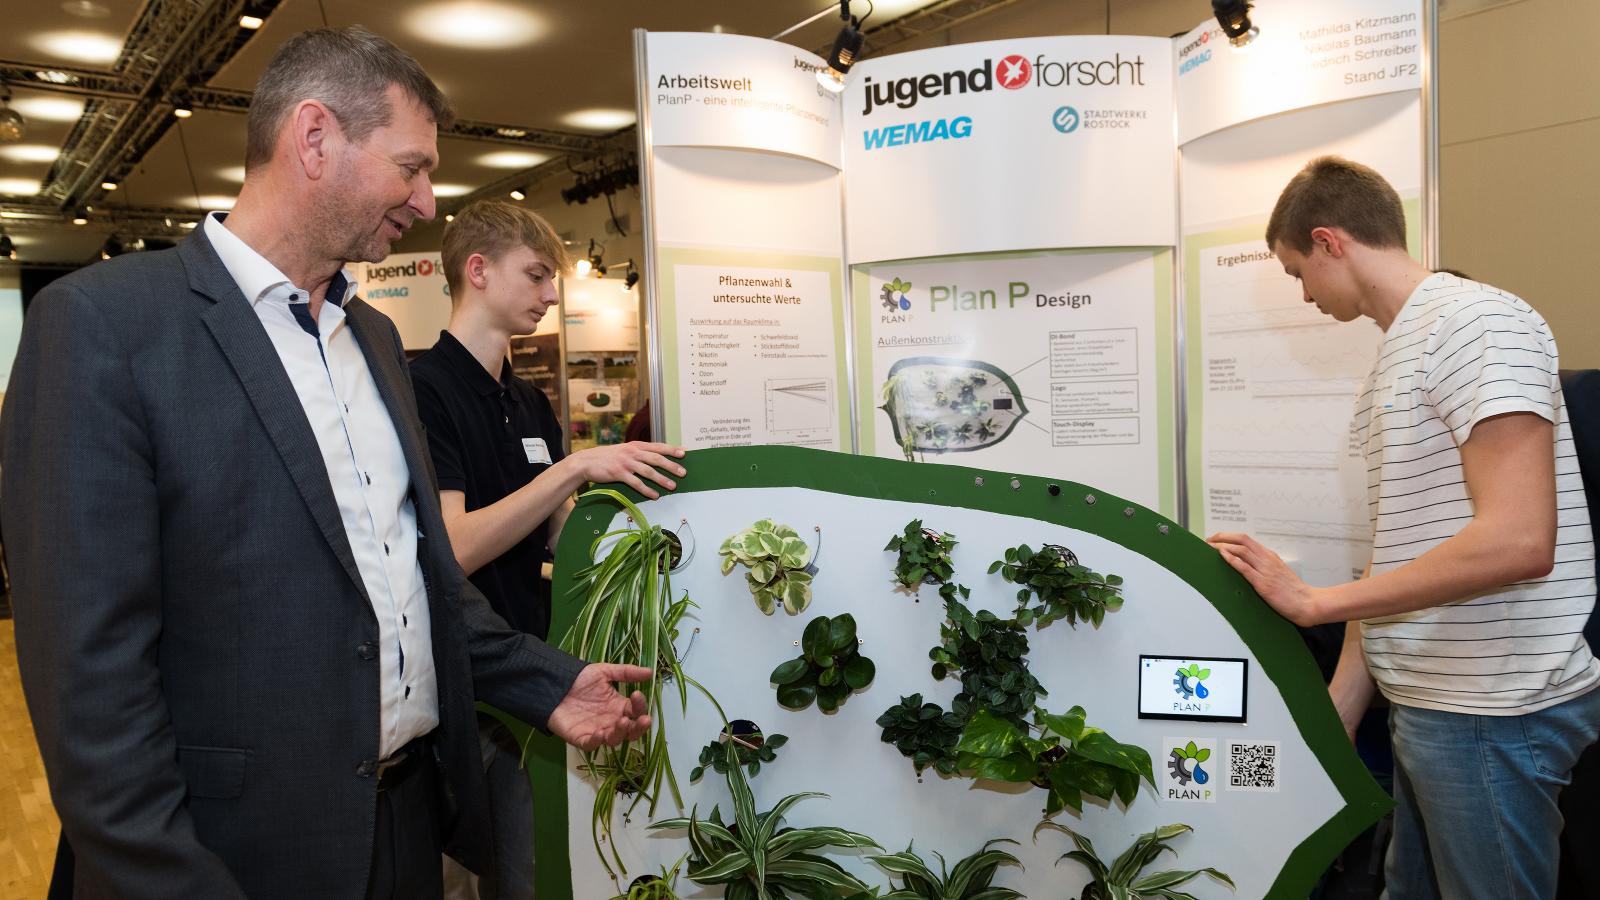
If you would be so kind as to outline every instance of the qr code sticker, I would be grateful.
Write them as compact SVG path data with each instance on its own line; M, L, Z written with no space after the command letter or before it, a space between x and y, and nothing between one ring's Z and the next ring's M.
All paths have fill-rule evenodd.
M1279 745L1273 742L1243 743L1230 741L1227 789L1241 791L1274 792L1279 791Z

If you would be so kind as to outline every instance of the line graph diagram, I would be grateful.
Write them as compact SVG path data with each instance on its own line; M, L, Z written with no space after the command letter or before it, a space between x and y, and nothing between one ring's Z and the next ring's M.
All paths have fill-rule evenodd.
M833 422L833 387L831 378L789 378L768 378L765 383L765 410L768 430L775 433L814 432L830 430Z

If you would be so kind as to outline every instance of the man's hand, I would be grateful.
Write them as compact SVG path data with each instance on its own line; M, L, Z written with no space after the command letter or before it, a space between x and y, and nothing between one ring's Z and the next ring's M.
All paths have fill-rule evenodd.
M686 475L686 469L672 460L684 457L685 449L667 444L644 442L630 442L622 444L595 447L573 454L572 459L578 464L585 480L599 483L622 482L649 499L659 499L659 494L644 479L668 490L674 490L677 484L661 470L679 477Z
M631 665L595 663L584 668L567 694L548 718L550 732L583 751L591 751L603 746L615 746L643 735L651 723L644 694L635 690L630 697L623 697L613 685L617 682L643 683L650 680L653 674L649 669Z
M1320 624L1324 621L1318 602L1318 590L1300 579L1277 554L1244 533L1216 533L1206 541L1221 553L1225 560L1245 577L1261 597L1281 615L1300 627Z

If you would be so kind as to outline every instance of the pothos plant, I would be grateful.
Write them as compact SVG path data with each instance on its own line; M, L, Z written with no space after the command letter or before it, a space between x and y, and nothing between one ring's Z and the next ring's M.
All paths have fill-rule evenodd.
M944 585L953 577L954 571L950 552L957 543L954 535L924 528L921 519L913 520L906 525L903 534L892 537L884 549L898 554L894 570L896 581L910 591L915 591L924 583Z
M1024 896L1014 889L991 886L999 865L1022 865L1012 853L990 848L997 843L1018 843L1008 839L995 839L987 842L977 851L947 869L944 858L935 851L941 868L937 874L909 848L900 853L867 857L902 882L898 887L883 896L882 900L1017 900Z
M802 655L776 666L769 679L777 688L778 703L789 709L803 709L814 700L823 712L833 712L852 692L868 687L875 675L875 666L870 659L860 654L855 621L852 615L845 613L834 617L818 616L807 624L801 639Z
M1150 754L1136 745L1120 743L1100 729L1086 726L1084 709L1075 706L1062 716L1035 709L1031 726L1024 728L982 709L972 716L957 747L959 769L978 778L1017 783L1030 783L1047 791L1046 816L1053 815L1066 807L1081 812L1084 796L1110 801L1115 796L1125 807L1136 799L1141 778L1155 787Z
M718 736L700 750L698 764L690 773L690 782L699 781L708 766L724 776L728 765L724 744L732 744L737 764L745 767L750 777L756 776L764 765L775 761L777 750L786 744L788 738L781 734L766 736L750 720L738 719L729 723Z
M811 600L813 575L809 570L808 546L793 528L762 518L747 529L728 537L720 547L723 576L731 573L736 566L742 564L750 570L746 573L748 587L758 607L765 614L772 615L780 603L790 615L797 615L806 608Z
M945 597L947 618L941 629L941 644L929 651L934 679L940 680L958 672L963 688L952 704L952 711L965 722L980 707L1021 729L1040 696L1048 693L1027 667L1026 656L1029 646L1025 628L1014 619L1004 619L985 609L974 613L961 601L971 595L966 586L945 585L941 593Z
M1025 544L1005 550L1003 559L995 561L989 568L990 575L998 572L1005 581L1019 585L1016 618L1020 624L1042 627L1063 618L1074 627L1079 620L1100 626L1106 613L1121 608L1124 599L1121 594L1122 577L1115 575L1103 576L1081 565L1070 549L1056 545L1046 545L1035 551ZM1030 606L1030 598L1037 598L1037 603Z
M731 744L724 747L727 758L726 779L732 796L735 821L725 825L716 806L706 820L699 819L695 808L690 815L651 824L653 830L687 829L691 850L688 862L688 879L701 885L725 885L725 900L783 900L834 897L846 892L871 896L870 887L818 852L830 847L883 849L866 835L831 826L782 828L783 815L801 800L828 795L812 792L793 794L780 799L768 812L756 813L754 799Z
M639 690L647 695L650 710L659 712L668 684L675 686L679 706L686 709L690 685L711 701L722 721L727 721L720 705L705 688L683 671L675 642L682 617L693 604L686 596L674 601L669 571L682 549L675 536L649 523L639 508L614 490L599 489L584 495L604 496L620 504L632 519L630 524L597 537L589 550L596 562L575 573L572 592L583 599L583 607L561 642L562 649L591 662L623 663L645 667L658 676L647 683L621 685L624 694ZM610 874L627 871L612 841L609 861L600 844L610 836L616 797L632 796L627 813L647 799L652 816L665 784L679 808L682 803L668 752L664 716L655 713L645 734L630 742L583 753L583 768L598 790L591 818L591 833L597 853ZM608 547L602 558L596 558L602 547Z
M1140 836L1108 866L1100 859L1089 839L1068 827L1052 821L1041 822L1035 831L1048 827L1062 831L1070 836L1077 848L1064 854L1057 860L1073 859L1089 870L1092 879L1080 896L1080 900L1135 900L1161 898L1165 900L1196 900L1194 895L1176 889L1203 874L1232 887L1236 887L1228 875L1210 867L1193 870L1171 870L1144 875L1140 874L1165 851L1176 853L1167 842L1193 829L1189 826L1179 823L1162 826Z
M929 766L942 775L956 775L956 749L966 722L955 713L946 711L936 703L925 702L920 692L901 698L900 703L887 709L875 722L883 729L881 741L894 745L900 753L910 759L919 776Z

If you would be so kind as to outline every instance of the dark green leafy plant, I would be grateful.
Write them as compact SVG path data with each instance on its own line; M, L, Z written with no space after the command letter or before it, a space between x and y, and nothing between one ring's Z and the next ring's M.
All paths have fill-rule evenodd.
M803 709L814 700L823 712L833 712L853 692L869 686L875 675L875 666L869 658L860 655L855 619L846 612L835 617L819 616L808 623L801 640L802 655L777 666L769 679L776 685L778 703L789 709Z
M941 627L941 644L929 651L934 679L941 680L958 671L963 689L952 703L952 711L965 722L980 707L1022 728L1030 711L1047 691L1028 669L1025 658L1029 648L1025 628L1014 619L1002 619L984 609L974 614L960 601L971 593L963 586L951 584L940 590L946 601L947 620Z
M638 507L613 490L599 489L592 492L618 502L632 518L632 525L598 536L589 549L592 558L605 542L612 542L604 558L574 574L573 594L583 597L584 605L561 644L562 649L591 662L623 663L641 666L658 674L647 684L622 684L622 692L643 691L653 712L661 710L666 684L675 684L680 706L687 708L687 688L692 685L710 700L724 722L721 706L704 687L683 672L675 643L681 618L693 604L687 597L673 601L669 569L681 550L674 537L648 522ZM598 788L590 825L596 851L610 874L627 871L612 841L610 860L600 846L610 835L616 796L632 796L629 812L645 799L653 816L664 783L679 808L682 804L667 748L664 716L655 713L644 736L614 747L583 753L585 771Z
M956 748L966 722L953 712L947 712L936 703L924 702L920 692L901 698L900 703L887 709L875 722L883 729L882 742L893 744L902 754L911 760L919 776L925 768L932 767L941 775L956 775Z
M910 848L900 853L867 857L902 883L890 893L884 895L883 900L1016 900L1023 897L1021 893L1009 888L990 886L996 871L1001 864L1021 866L1019 861L1013 854L1000 850L989 849L996 843L1018 843L1008 839L996 839L988 842L977 852L957 862L954 867L947 870L944 858L936 852L941 870L937 875Z
M676 882L680 869L688 856L679 858L670 868L663 867L660 875L643 875L634 879L625 893L615 896L610 900L681 900L675 889Z
M693 808L689 817L680 817L651 824L653 830L687 829L691 847L687 873L690 880L701 885L725 885L725 900L808 900L865 893L871 895L867 885L818 852L830 847L883 849L869 837L832 826L781 828L783 814L803 799L828 796L812 792L789 795L778 801L771 810L757 814L753 797L731 744L724 748L728 758L727 780L733 800L735 823L725 825L716 806L707 820L700 820Z
M995 561L989 568L989 574L999 573L1008 582L1020 585L1016 618L1023 625L1044 626L1062 618L1075 627L1077 621L1085 621L1099 627L1106 613L1120 608L1124 600L1121 594L1122 578L1116 575L1103 576L1081 565L1073 552L1058 545L1046 545L1035 551L1025 544L1005 550L1004 559ZM1036 597L1039 602L1030 608L1030 597Z
M728 762L723 744L733 743L737 764L745 767L750 777L756 776L764 763L770 763L776 760L776 750L785 745L788 739L785 735L777 734L766 736L748 720L733 720L718 736L701 749L698 759L698 765L691 771L690 782L696 782L701 778L706 768L710 767L720 774L726 775Z
M809 562L809 547L789 525L775 524L769 519L764 519L725 540L718 553L722 556L722 573L727 576L739 563L749 568L746 577L748 587L758 607L765 614L772 615L780 603L790 615L797 615L807 607L812 597L812 574L807 569Z
M976 777L1015 783L1030 783L1047 790L1046 815L1052 815L1067 807L1080 812L1084 795L1109 801L1115 796L1125 807L1136 799L1141 778L1154 786L1152 765L1148 753L1138 746L1120 743L1101 730L1086 726L1084 709L1075 706L1064 715L1053 715L1041 709L1035 710L1032 729L1023 729L1005 719L980 710L972 717L957 747L959 769Z
M1176 853L1167 843L1174 838L1193 829L1186 824L1174 824L1161 826L1139 837L1108 867L1098 856L1089 840L1066 826L1046 820L1035 829L1050 827L1068 833L1078 849L1064 854L1060 859L1074 859L1090 871L1092 879L1080 896L1080 900L1140 900L1144 898L1162 898L1166 900L1196 900L1194 895L1176 889L1202 874L1235 888L1229 875L1210 867L1193 870L1170 870L1141 876L1141 872L1165 851Z
M957 542L954 535L924 528L921 520L913 520L906 526L903 534L892 537L884 549L898 552L898 558L894 569L896 581L908 590L915 591L924 583L943 585L950 581L954 573L950 553Z

